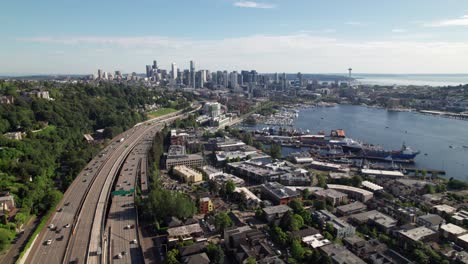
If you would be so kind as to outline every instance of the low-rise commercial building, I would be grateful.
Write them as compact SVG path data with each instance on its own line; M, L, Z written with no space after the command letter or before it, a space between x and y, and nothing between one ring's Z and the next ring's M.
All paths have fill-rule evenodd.
M336 209L337 214L342 216L354 214L362 212L367 210L367 206L364 204L360 202L357 201L346 205L338 206Z
M324 246L320 247L320 251L321 251L326 255L331 258L333 263L338 264L363 264L367 263L365 262L360 258L344 247L336 244L331 244Z
M453 207L445 204L440 204L442 205L437 205L433 206L433 208L434 212L443 215L451 215L455 213L456 213L456 208Z
M365 212L351 215L350 218L351 221L358 225L367 224L375 226L379 229L384 232L388 232L397 226L398 221L394 219L389 216L382 213L376 210L372 210L372 211Z
M329 203L333 206L340 205L346 203L348 195L344 193L337 191L333 189L326 189L322 190L317 190L314 194L318 199L327 201Z
M263 194L265 198L269 199L274 203L282 205L287 204L291 201L295 199L301 199L301 195L300 193L275 182L269 182L261 185L262 189L262 194Z
M445 220L441 217L439 215L433 214L427 214L418 217L416 223L421 226L424 226L435 231L437 231L438 230L440 225L445 224Z
M174 175L175 175L181 178L184 182L189 183L195 183L199 182L203 180L203 177L201 173L191 168L184 165L174 166L173 171Z
M272 206L263 208L262 210L265 216L265 219L269 222L274 222L272 221L278 222L283 216L283 215L289 211L293 211L292 210L289 206L285 205L278 205L276 206Z
M400 238L404 241L406 247L409 243L419 242L417 241L424 242L437 241L438 239L438 233L431 229L421 226L422 227L417 227L412 229L399 231Z
M464 210L460 210L462 211L456 212L456 213L452 215L452 220L453 220L457 223L455 224L461 225L467 222L468 220L468 212Z
M333 189L347 194L349 198L350 198L361 201L361 202L365 202L373 198L373 193L363 189L345 185L329 184L326 186L330 189Z
M459 226L450 223L448 224L441 225L439 231L442 237L452 241L456 242L457 238L460 236L467 234L468 232L467 230Z
M174 166L184 165L186 166L195 167L199 167L203 166L204 161L202 156L201 156L197 154L187 154L189 155L175 156L166 156L165 167L168 169Z
M260 206L262 201L260 198L259 198L253 193L248 189L245 187L236 187L234 191L235 192L240 194L240 193L244 194L242 195L244 200L245 199L244 201L249 208L256 208Z
M384 189L383 187L369 181L363 181L362 184L363 187L373 192L377 192L382 190Z

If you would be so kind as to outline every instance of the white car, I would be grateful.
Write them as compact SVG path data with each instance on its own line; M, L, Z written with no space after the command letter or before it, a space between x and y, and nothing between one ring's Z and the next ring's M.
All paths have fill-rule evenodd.
M135 239L134 239L130 242L133 244L137 244L137 240Z
M54 224L50 224L49 227L50 230L54 230L55 229L55 225Z
M67 224L63 227L68 228L70 227L70 224Z
M51 241L53 240L49 239L45 241L45 245L49 245L53 242Z

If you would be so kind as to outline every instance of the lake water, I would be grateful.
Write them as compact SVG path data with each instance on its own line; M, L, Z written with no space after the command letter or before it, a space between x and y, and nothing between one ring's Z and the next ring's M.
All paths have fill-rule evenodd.
M399 85L438 86L456 86L462 84L468 84L468 74L353 74L353 77L356 78L358 82L363 84L378 85Z
M334 107L322 107L301 109L298 117L293 125L304 130L309 129L311 134L321 131L328 133L333 129L344 129L348 137L368 143L377 144L389 149L395 150L400 149L404 141L410 147L421 152L414 161L417 167L443 170L447 172L446 176L468 181L468 148L462 148L468 145L468 121L432 116L409 112L389 112L384 109L371 108L349 105L339 105Z

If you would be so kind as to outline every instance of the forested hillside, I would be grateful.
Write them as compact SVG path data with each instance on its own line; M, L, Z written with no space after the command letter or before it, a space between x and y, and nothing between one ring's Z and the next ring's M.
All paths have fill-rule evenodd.
M62 84L50 82L37 83L25 82L10 82L2 81L0 85L0 96L12 96L15 102L0 104L0 191L9 191L15 198L16 207L21 209L14 219L15 226L21 224L31 213L41 215L58 202L66 189L78 173L105 143L105 139L99 144L87 144L82 135L92 133L99 129L104 129L102 136L108 139L127 129L146 118L143 110L145 105L155 105L180 109L188 106L190 99L180 95L150 91L146 88L116 84L104 83L100 85L74 84ZM51 100L37 98L29 93L37 90L49 92ZM8 132L24 132L22 140L8 139L3 135ZM9 226L0 226L0 238L5 229L13 229L14 224Z

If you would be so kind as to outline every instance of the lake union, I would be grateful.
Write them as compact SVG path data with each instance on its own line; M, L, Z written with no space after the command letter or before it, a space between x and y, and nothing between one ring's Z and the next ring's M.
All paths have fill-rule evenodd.
M422 152L416 157L414 165L419 168L442 170L446 171L446 177L468 181L468 134L468 121L420 114L416 112L392 112L382 109L351 105L338 105L333 107L320 107L299 109L299 117L293 122L293 126L304 131L308 129L310 134L317 134L320 130L327 134L334 129L344 129L347 137L367 143L381 146L389 150L399 150L403 143L415 150ZM291 148L283 148L283 154L299 151L299 149ZM266 125L258 125L253 129L260 129Z

